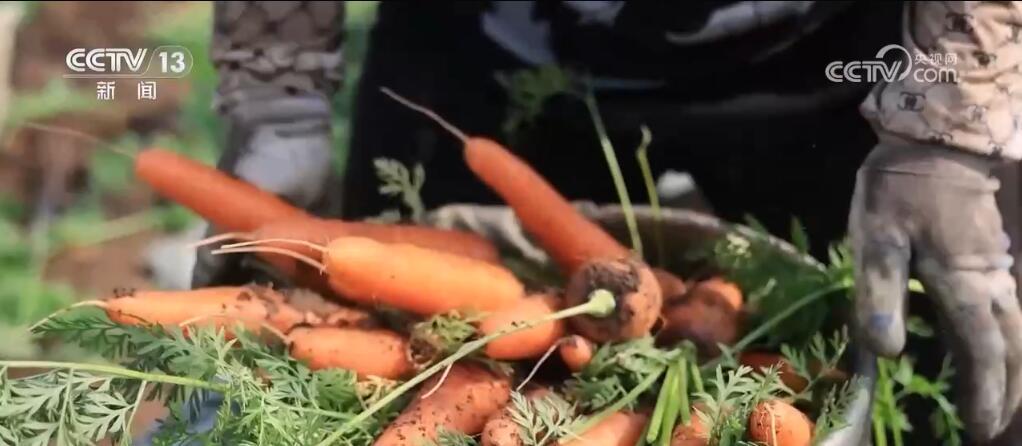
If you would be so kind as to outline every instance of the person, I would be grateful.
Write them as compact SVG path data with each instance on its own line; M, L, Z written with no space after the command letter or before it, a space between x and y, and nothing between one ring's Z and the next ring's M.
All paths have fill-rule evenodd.
M430 210L451 203L499 204L499 200L471 175L460 156L459 142L434 124L379 94L384 86L430 107L468 133L501 138L570 199L612 203L617 197L585 107L570 97L554 97L533 121L513 134L504 133L510 98L498 74L553 64L588 73L631 190L642 190L638 168L632 155L642 124L652 129L651 162L657 174L673 168L689 172L723 219L735 220L753 214L772 231L786 231L793 215L799 218L818 247L849 235L855 258L856 298L852 321L855 339L879 355L894 357L904 349L906 285L913 267L936 304L959 375L960 410L969 435L980 444L1004 433L1022 399L1022 323L1007 236L994 197L999 185L992 171L1022 157L1022 136L1019 132L1022 9L1019 2L634 2L605 1L515 2L381 2L355 100L352 134L342 176L334 175L333 145L332 102L345 78L345 2L216 2L212 57L219 74L217 107L228 126L228 142L218 167L315 213L350 218L372 217L390 205L379 193L372 160L383 157L424 166L428 179L422 198ZM831 63L876 60L878 50L892 43L906 49L896 78L867 81L865 74ZM194 287L245 279L237 261L202 252L194 272Z

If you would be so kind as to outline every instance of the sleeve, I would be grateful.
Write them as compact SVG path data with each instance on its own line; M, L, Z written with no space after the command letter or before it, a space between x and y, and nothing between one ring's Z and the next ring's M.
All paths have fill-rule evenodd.
M1019 69L1022 53L1022 2L906 2L902 45L909 55L908 69L891 81L879 81L862 104L861 110L882 139L887 135L941 145L975 153L1016 160L1022 158L1022 135L1019 131L1022 108L1022 74Z
M344 1L216 1L214 7L214 23L211 58L218 75L217 101L215 105L222 111L237 103L265 97L279 97L285 95L314 94L330 97L340 88L343 80L344 57L343 59L345 5Z

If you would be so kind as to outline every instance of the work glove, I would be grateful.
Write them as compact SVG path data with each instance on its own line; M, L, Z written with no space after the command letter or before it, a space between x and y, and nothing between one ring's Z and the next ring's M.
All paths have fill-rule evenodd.
M331 163L332 143L330 121L330 104L324 96L311 94L261 97L234 101L235 105L224 112L228 126L227 146L218 164L218 168L284 199L294 205L317 215L335 214L339 208L339 192ZM192 288L220 285L237 284L251 281L255 272L265 272L268 281L273 278L269 268L263 268L253 256L223 255L211 255L214 246L198 249L192 276ZM219 228L209 227L207 236L220 232Z
M910 263L936 305L957 370L960 412L969 434L980 442L988 441L1003 431L1018 407L1022 391L1022 317L1016 295L1016 283L1009 269L1013 262L995 198L999 183L991 173L1002 161L935 145L927 145L884 136L860 168L850 213L849 230L855 262L856 285L854 329L857 340L880 356L893 357L901 353L906 343L905 306Z

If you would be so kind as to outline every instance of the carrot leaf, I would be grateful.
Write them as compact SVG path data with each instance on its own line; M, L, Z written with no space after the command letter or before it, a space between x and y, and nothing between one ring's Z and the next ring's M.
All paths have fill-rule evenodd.
M595 411L603 409L617 401L652 373L660 373L679 352L662 350L654 346L654 339L650 336L640 338L623 342L603 344L596 352L586 367L566 383L566 394L586 411Z
M426 440L422 441L422 446L475 446L479 444L478 440L474 437L458 431L448 429L442 426L437 431L437 438L432 440Z
M425 213L425 207L420 193L425 182L425 170L421 164L416 164L411 170L398 160L384 158L374 159L374 164L378 178L383 182L378 191L383 195L400 197L403 203L411 213L411 220L416 223L422 223Z
M585 419L577 414L577 405L571 403L561 396L555 393L551 393L538 398L529 398L518 392L513 392L511 396L511 403L509 410L513 422L518 425L521 441L524 446L545 446L552 439L578 434L578 428Z

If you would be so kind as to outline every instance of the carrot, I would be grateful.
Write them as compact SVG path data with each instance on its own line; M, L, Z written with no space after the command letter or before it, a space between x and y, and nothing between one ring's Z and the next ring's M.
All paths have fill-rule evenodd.
M660 268L652 268L652 271L661 289L661 293L665 301L670 301L681 297L688 291L686 283L678 276L670 272Z
M319 326L358 327L363 328L375 328L379 323L371 313L363 309L342 305L324 298L319 294L307 289L298 288L278 291L284 297L288 305L305 315L305 324Z
M743 296L739 286L720 277L714 277L709 279L701 281L694 286L691 293L702 295L700 298L711 299L718 299L728 304L736 311L741 310L743 303Z
M214 253L268 252L291 255L327 273L332 290L347 298L365 304L375 305L380 304L423 315L429 315L457 310L490 312L505 307L525 297L524 286L511 272L504 267L457 255L423 248L408 244L384 244L364 237L342 237L332 241L325 247L299 242L322 252L323 263L283 249L265 246L244 246L282 240L266 240L228 246Z
M415 398L386 430L376 440L373 446L418 446L424 441L435 440L440 429L474 435L479 434L483 429L487 420L502 409L510 400L510 384L507 378L496 374L486 367L477 364L455 363L440 386L434 390L441 377L435 376L425 382Z
M643 413L619 411L608 416L586 432L580 434L579 438L568 442L563 446L634 446L642 435L649 417Z
M739 335L740 315L729 303L705 294L690 292L683 300L674 302L663 309L663 326L657 334L658 342L671 344L684 340L691 340L704 356L714 357L720 354L719 344L729 345L737 341Z
M706 428L701 419L697 414L693 412L687 424L680 424L674 429L670 446L708 446L710 433Z
M470 137L431 111L400 96L385 87L383 92L402 104L429 117L461 140L464 148L464 157L468 166L478 178L499 195L515 212L524 228L550 253L565 274L570 274L574 272L590 259L622 259L632 257L632 252L611 236L599 226L584 216L545 179L520 158L495 141L481 137Z
M170 151L154 148L138 152L134 163L135 174L161 195L190 209L219 229L233 231L251 231L268 222L307 215L282 199L249 183L232 177L214 168L202 164Z
M109 318L116 323L128 325L155 324L167 326L176 326L193 322L197 325L212 325L218 328L229 329L241 321L247 329L256 330L266 324L282 332L286 332L296 325L302 323L318 322L318 318L310 314L303 314L289 305L284 295L268 288L253 286L238 287L217 287L183 291L132 291L95 303L105 310Z
M572 276L566 289L566 305L573 306L582 304L595 289L606 289L613 294L618 304L612 316L599 318L586 315L573 318L569 321L578 333L596 342L606 342L632 339L645 336L659 319L662 303L660 288L650 268L637 260L627 258L618 260L594 259L586 263Z
M509 405L489 419L482 430L481 441L482 446L524 446L520 431L520 426L514 421L511 409ZM538 387L525 393L526 399L530 400L542 398L551 393L549 389L544 387Z
M763 372L776 365L779 365L780 377L783 383L792 390L796 392L802 392L808 384L807 380L796 372L788 361L781 355L775 353L759 352L748 352L742 352L739 358L739 362L743 365L751 367L755 370ZM840 382L847 379L847 375L842 371L834 369L824 371L823 379ZM819 373L822 367L819 361L813 360L809 365L812 373Z
M758 404L751 413L749 421L749 437L752 441L769 446L807 446L811 444L812 430L811 421L800 411L791 405L779 400L770 400Z
M595 352L595 347L591 341L579 335L572 335L563 339L559 347L559 353L562 360L571 372L577 373L584 369L592 359Z
M292 356L304 362L313 370L336 368L352 370L362 376L377 376L389 379L401 379L414 370L407 356L407 339L390 330L328 327L298 327L288 333L289 347Z
M565 334L564 320L557 320L499 338L489 343L485 348L485 354L492 359L503 360L518 360L538 357L548 350ZM489 335L509 326L536 319L556 312L560 305L560 300L557 296L546 294L532 296L514 303L510 306L499 310L481 320L478 326L479 333Z

